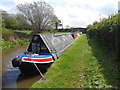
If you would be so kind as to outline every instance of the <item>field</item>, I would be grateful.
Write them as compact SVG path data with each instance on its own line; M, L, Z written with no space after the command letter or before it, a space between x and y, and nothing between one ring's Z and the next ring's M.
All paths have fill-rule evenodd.
M32 33L32 30L14 30L14 32L19 32L23 33L28 34L28 35Z

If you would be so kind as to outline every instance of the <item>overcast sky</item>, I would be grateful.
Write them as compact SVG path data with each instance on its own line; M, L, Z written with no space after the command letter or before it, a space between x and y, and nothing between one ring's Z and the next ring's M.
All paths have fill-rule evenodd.
M97 20L98 21L101 19L99 18L104 18L108 16L109 15L116 13L117 13L118 9L118 4L119 0L43 0L45 1L53 7L56 15L63 23L64 27L67 25L69 25L71 27L85 27L89 24L91 24L95 21ZM27 2L37 1L35 0L0 0L0 9L4 10L10 13L15 13L16 11L16 5ZM38 1L40 0L36 0Z

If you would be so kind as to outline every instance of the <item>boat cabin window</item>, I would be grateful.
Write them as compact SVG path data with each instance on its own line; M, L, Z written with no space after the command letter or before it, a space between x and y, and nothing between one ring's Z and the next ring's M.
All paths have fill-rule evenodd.
M35 36L34 36L31 43L30 44L29 49L28 47L28 52L31 52L39 54L41 52L49 53L47 52L49 52L46 46L43 41L39 35Z

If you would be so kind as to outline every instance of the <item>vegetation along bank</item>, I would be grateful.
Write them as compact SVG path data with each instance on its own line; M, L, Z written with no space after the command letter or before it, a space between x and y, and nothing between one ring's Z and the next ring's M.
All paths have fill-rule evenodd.
M32 35L29 33L33 31L23 30L25 31L17 30L10 30L6 28L3 28L2 31L2 39L1 37L2 41L1 39L2 43L0 45L2 50L8 49L16 46L17 45L21 45L28 44L30 41L30 36Z

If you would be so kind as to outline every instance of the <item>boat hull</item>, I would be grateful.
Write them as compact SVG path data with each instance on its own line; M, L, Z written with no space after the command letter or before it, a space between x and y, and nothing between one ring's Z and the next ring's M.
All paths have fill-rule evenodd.
M25 74L38 73L39 73L39 72L35 66L34 63L24 62L23 61L19 67L20 71ZM48 72L47 71L47 70L51 65L53 63L46 63L42 64L40 63L36 63L37 66L42 73Z

